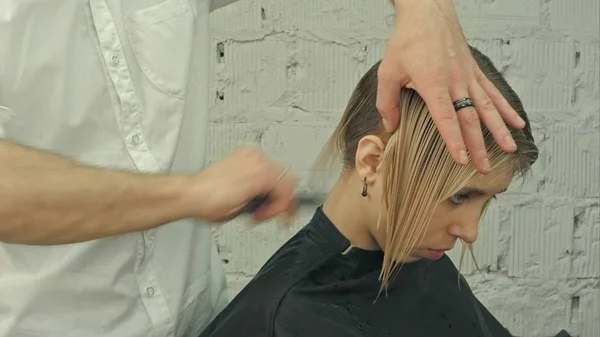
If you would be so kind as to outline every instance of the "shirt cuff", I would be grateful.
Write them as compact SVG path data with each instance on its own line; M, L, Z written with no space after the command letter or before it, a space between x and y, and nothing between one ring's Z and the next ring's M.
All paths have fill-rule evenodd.
M14 114L12 110L6 107L0 105L0 138L5 138L6 136L5 131L5 127Z

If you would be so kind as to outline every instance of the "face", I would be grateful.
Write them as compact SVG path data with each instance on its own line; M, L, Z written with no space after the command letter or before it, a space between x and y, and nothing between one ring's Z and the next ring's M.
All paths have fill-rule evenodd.
M435 260L440 259L446 251L451 250L458 239L468 243L474 243L477 238L479 221L486 205L499 194L505 191L513 178L508 174L491 173L480 178L472 184L465 187L437 206L420 244L412 254L400 262L409 263L423 258ZM385 226L382 222L378 228L372 225L371 232L379 245L385 249ZM371 203L371 218L377 219L380 208ZM381 200L373 200L376 204L381 205ZM380 194L373 190L374 196ZM376 224L376 219L370 222Z
M423 258L436 260L442 257L445 252L452 249L458 239L468 243L473 243L477 238L479 221L486 205L499 194L505 191L511 182L513 176L507 172L493 172L482 176L470 185L466 186L446 200L437 205L421 243L409 257L400 261L406 263L413 262ZM357 172L358 176L366 176L369 183L369 200L367 208L360 211L369 215L366 219L370 226L369 230L373 238L381 248L385 250L386 234L384 221L385 217L381 217L381 222L377 228L377 220L381 210L382 201L381 197L383 189L381 175L377 161L381 158L383 144L373 141L373 145L369 149L365 143L364 149L360 149L364 154L362 162L358 163L363 172Z
M442 257L445 252L452 249L459 238L466 243L474 243L478 235L478 226L485 206L497 195L505 191L513 178L508 174L495 174L491 173L481 178L477 181L463 189L438 205L434 211L433 216L420 245L413 253L410 260L417 260L423 258L436 260Z

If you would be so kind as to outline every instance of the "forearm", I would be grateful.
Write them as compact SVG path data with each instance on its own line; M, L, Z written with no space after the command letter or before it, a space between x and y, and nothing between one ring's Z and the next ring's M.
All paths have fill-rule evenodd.
M154 227L187 216L181 206L182 191L186 183L186 178L182 176L174 177L116 171L83 166L59 156L6 142L0 140L0 241L6 242L43 245L69 243L90 240Z
M434 31L439 31L440 28L449 29L464 37L459 21L453 0L390 0L394 7L396 18L396 22L403 22L402 26L405 31L408 26L409 29L416 28L410 33L404 32L405 35L410 35L411 39L406 39L405 43L408 42L417 43L423 39L431 39ZM449 43L451 41L442 41Z
M434 4L444 11L450 10L454 9L454 0L389 0L390 4L394 6L397 14L402 13L408 11L413 7L423 5L425 1L431 4Z

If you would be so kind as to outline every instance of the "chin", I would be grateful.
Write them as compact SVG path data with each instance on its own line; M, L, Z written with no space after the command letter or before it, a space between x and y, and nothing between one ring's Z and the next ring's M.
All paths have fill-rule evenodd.
M401 262L404 263L412 263L418 261L422 259L422 257L412 254L407 257L402 259Z

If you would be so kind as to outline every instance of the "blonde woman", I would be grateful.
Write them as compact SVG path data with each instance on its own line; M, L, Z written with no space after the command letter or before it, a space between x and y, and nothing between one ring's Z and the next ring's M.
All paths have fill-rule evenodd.
M414 90L402 89L400 96L401 123L393 134L387 133L376 107L378 63L367 72L358 84L322 158L327 160L340 157L344 169L323 206L317 209L311 221L272 256L256 276L209 326L200 337L264 337L437 336L510 336L509 332L496 320L474 296L445 252L461 240L467 249L477 238L478 224L482 213L494 197L506 190L513 178L526 173L537 159L538 153L527 117L520 100L488 58L477 50L471 49L479 66L526 123L524 129L510 129L518 148L513 154L502 151L486 128L482 127L491 167L490 173L482 176L473 165L461 166L452 160L422 98ZM462 113L460 105L455 113Z

